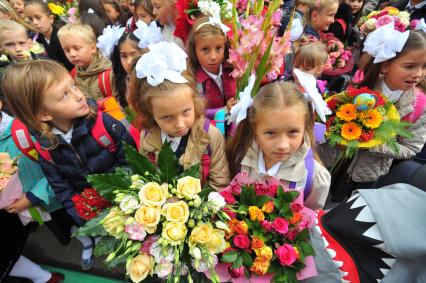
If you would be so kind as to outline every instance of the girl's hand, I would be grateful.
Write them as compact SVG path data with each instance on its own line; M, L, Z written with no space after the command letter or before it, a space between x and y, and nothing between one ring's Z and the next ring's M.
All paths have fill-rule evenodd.
M26 196L25 193L21 198L17 200L7 207L5 210L10 213L17 213L21 212L26 209L28 209L32 205L30 201Z
M226 107L228 112L230 112L231 108L238 103L238 102L239 101L234 98L230 98L227 102Z

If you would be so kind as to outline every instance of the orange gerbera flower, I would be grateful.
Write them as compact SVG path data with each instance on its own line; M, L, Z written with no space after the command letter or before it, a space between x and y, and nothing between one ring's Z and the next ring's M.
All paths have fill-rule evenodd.
M359 138L360 136L362 131L361 127L359 127L357 123L353 122L347 122L349 123L345 123L342 127L341 132L342 137L348 140L355 140Z
M349 121L354 120L357 116L356 108L354 104L343 104L336 113L337 117L345 121Z
M380 112L374 109L372 109L362 114L361 119L366 127L374 129L379 127L381 124L383 120L383 118Z

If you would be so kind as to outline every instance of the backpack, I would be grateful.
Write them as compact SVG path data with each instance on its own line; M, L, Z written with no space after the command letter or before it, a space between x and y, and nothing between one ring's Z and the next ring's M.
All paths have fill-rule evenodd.
M19 120L15 118L12 123L11 128L11 132L13 141L21 152L30 159L37 162L40 156L49 162L53 162L49 151L42 148L38 141L33 141L26 126ZM98 111L96 120L91 130L91 134L92 136L100 146L106 149L110 152L115 152L117 148L115 142L106 129L102 117L103 113L102 111ZM138 148L139 146L139 139L135 139L135 137L131 134Z
M113 95L113 90L112 92L111 84L110 75L112 71L112 68L108 68L98 74L98 85L101 92L104 97L109 97ZM75 67L70 71L71 78L75 79L77 71Z
M210 144L208 144L207 147L206 152L202 155L200 165L201 163L202 170L202 174L201 183L204 184L207 180L209 174L211 162L211 158L212 150ZM208 133L211 122L209 119L205 118L205 121L203 126L203 130L207 133ZM149 159L151 163L155 164L156 162L155 154L153 153L149 153L148 155L148 159ZM145 131L145 136L147 135L148 131Z
M312 150L310 147L309 149L306 156L304 160L305 168L307 171L307 178L305 186L303 191L304 193L304 199L305 201L311 192L313 183L313 178L315 163L314 155ZM295 189L296 187L296 182L290 182L289 185L289 189Z
M413 104L414 111L408 114L401 119L405 121L407 122L414 123L418 120L418 119L423 113L426 107L426 96L423 92L416 88L415 93L415 98Z

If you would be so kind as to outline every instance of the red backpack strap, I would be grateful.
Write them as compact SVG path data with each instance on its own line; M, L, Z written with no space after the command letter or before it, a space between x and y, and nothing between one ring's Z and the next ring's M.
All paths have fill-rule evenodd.
M413 108L414 108L413 112L409 113L401 119L407 122L414 123L415 123L423 113L425 111L426 105L426 96L423 92L416 88L415 93L415 98L413 104Z
M343 33L346 34L347 27L347 23L342 19L335 19L335 21L339 23L341 26L343 30Z
M211 161L211 156L212 152L210 144L208 144L207 149L207 153L203 154L202 157L201 161L202 171L202 178L201 180L203 184L207 181L210 169ZM207 133L209 132L210 122L210 120L206 118L203 126L203 130Z
M71 77L74 79L75 79L77 71L75 66L70 72Z
M116 145L114 141L106 129L103 120L103 113L100 111L98 111L96 121L94 125L91 130L91 134L93 138L97 141L99 145L111 152L115 152L116 150Z
M112 96L113 93L112 92L110 76L111 74L112 68L109 68L98 74L98 85L100 89L103 96L106 97Z
M38 153L44 159L52 163L52 159L49 152L47 150L43 150L38 142L33 142L26 126L19 120L15 118L12 123L11 130L12 138L15 144L22 153L30 159L36 162L38 161Z

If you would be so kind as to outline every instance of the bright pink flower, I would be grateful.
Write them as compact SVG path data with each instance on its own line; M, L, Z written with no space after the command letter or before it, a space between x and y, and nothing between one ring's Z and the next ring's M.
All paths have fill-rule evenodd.
M394 29L400 32L404 32L405 31L407 27L398 19L399 20L395 21L394 25Z
M278 217L273 221L272 225L273 227L278 233L283 234L287 233L288 229L288 223L284 218Z
M378 28L379 28L388 24L394 22L394 21L393 17L388 15L385 15L377 19L376 26Z
M225 201L227 204L231 204L232 205L236 203L236 200L232 193L229 191L223 190L225 191L220 192L220 194L223 198L224 196Z
M281 23L282 13L282 9L278 9L277 11L272 14L271 19L271 25L274 26L279 26Z
M238 268L234 269L233 267L232 269L232 265L228 267L228 272L232 278L236 278L240 277L244 275L244 267L243 265Z
M303 209L303 205L302 205L299 203L294 202L294 203L291 204L290 208L292 212L298 212L302 210Z
M289 266L293 264L296 260L297 256L295 249L291 245L287 244L283 244L285 245L278 247L275 251L275 253L280 262L281 265L285 266Z
M234 245L241 249L247 250L249 249L251 244L250 243L250 239L245 235L239 234L233 238Z
M271 223L266 220L264 220L260 222L261 226L266 230L264 231L271 232L273 229L273 227Z

